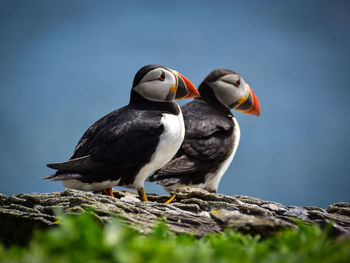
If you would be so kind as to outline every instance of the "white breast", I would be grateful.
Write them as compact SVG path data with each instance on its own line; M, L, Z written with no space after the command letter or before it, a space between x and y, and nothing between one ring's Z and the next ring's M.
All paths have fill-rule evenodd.
M144 182L148 175L164 166L168 162L172 159L179 149L184 139L185 131L183 116L181 110L177 104L177 106L180 110L180 115L166 114L162 114L161 122L164 126L164 130L160 137L160 139L157 147L151 158L149 163L142 167L136 176L133 184L125 187L136 189L140 189L144 184ZM83 190L92 190L96 191L105 189L111 187L118 186L120 179L113 181L108 180L108 181L97 183L84 183L78 180L73 179L71 180L63 180L62 185L68 188L78 189Z
M203 187L203 188L208 190L211 191L217 191L219 183L222 177L228 168L232 161L234 157L238 147L240 139L240 128L238 123L236 119L233 117L234 126L233 135L235 139L234 142L233 149L231 153L227 158L226 160L222 162L216 171L208 174L206 177L205 183Z
M153 172L159 169L169 162L177 152L181 146L184 139L185 131L183 116L181 110L179 115L167 114L163 114L161 121L164 127L164 130L160 137L159 143L154 153L151 158L150 162L143 167L136 176L134 183L130 188L138 189L142 187L147 176Z

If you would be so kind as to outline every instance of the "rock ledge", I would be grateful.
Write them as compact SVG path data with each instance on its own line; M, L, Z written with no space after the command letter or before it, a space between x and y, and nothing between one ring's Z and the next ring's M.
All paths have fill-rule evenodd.
M108 221L111 216L117 216L125 222L142 233L149 233L160 217L165 218L171 231L178 233L192 233L198 236L221 232L228 227L240 232L265 236L269 236L283 229L297 227L295 218L310 224L314 222L321 224L331 223L333 227L332 233L337 236L350 236L350 204L341 202L330 205L326 210L316 207L308 207L286 206L278 203L245 196L232 196L209 193L200 189L183 188L178 193L174 202L169 205L163 204L170 196L148 195L150 202L139 202L134 193L121 191L115 191L116 199L105 195L73 190L65 190L61 192L46 193L19 194L8 197L0 193L0 241L6 244L15 243L25 243L34 229L51 227L56 225L57 218L54 213L58 211L73 214L79 214L87 208L93 208L97 217L103 222Z

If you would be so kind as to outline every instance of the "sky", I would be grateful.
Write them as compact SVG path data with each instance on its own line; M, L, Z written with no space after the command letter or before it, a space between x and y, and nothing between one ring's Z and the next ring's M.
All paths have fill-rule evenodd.
M220 183L218 192L231 195L248 195L289 205L318 206L325 208L330 204L339 201L350 202L350 110L349 106L350 48L350 5L348 1L197 1L122 1L62 0L58 1L34 0L27 1L11 0L0 0L0 192L8 195L20 193L60 191L64 189L59 182L43 181L42 177L54 172L44 164L68 160L84 131L100 117L127 104L133 79L138 69L147 64L161 64L177 70L197 85L215 68L225 67L237 72L248 82L260 101L261 116L257 117L233 111L241 127L241 139L236 156ZM167 193L155 184L146 183L146 192L162 194Z

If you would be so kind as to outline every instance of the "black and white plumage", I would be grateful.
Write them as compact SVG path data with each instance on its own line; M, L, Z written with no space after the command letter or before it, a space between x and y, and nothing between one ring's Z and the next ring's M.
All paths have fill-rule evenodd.
M112 195L111 187L122 186L138 190L142 199L147 199L144 194L144 181L148 175L160 168L172 158L180 147L184 137L184 123L180 107L172 100L199 96L198 92L192 84L184 77L175 71L161 65L149 65L140 69L135 76L131 92L129 104L108 114L97 121L86 131L78 143L71 158L67 162L47 164L58 172L43 178L55 181L62 181L63 186L74 189L98 191L108 189Z
M198 88L201 97L196 99L182 107L182 111L184 116L186 131L184 141L180 149L171 161L147 179L150 181L155 181L170 193L175 193L177 189L184 186L188 186L202 188L211 192L216 192L221 178L228 168L236 152L240 139L240 129L237 121L230 111L231 107L239 111L255 115L260 115L260 108L258 100L249 86L239 74L227 69L216 69L208 75Z

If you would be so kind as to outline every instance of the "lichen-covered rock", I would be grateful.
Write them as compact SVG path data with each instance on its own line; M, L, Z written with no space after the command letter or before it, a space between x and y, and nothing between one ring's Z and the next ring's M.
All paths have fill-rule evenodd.
M250 234L259 234L262 236L270 236L276 233L281 230L289 228L295 228L296 226L289 222L270 215L264 216L260 216L246 215L241 213L237 211L230 211L222 209L220 210L214 210L210 212L212 218L225 228L230 228L243 233Z
M52 227L57 225L57 213L79 214L87 209L92 208L96 217L102 222L107 222L112 216L116 216L142 233L149 233L156 222L161 218L166 219L169 229L176 233L190 233L201 236L211 233L221 232L228 227L240 232L265 236L269 236L283 229L296 227L295 217L307 223L317 222L322 225L330 222L333 226L333 234L347 236L350 232L350 217L349 213L350 205L346 203L337 203L330 206L326 211L316 207L289 207L278 203L245 196L232 196L210 193L202 189L182 188L177 194L175 200L169 205L163 203L170 197L168 196L148 195L150 202L139 202L135 193L123 191L114 191L116 198L101 194L72 190L65 190L61 192L45 193L20 194L7 197L0 193L0 241L8 244L13 242L24 243L30 236L34 229Z
M326 211L329 213L343 215L349 217L350 217L350 204L348 203L341 202L337 202L329 206Z

